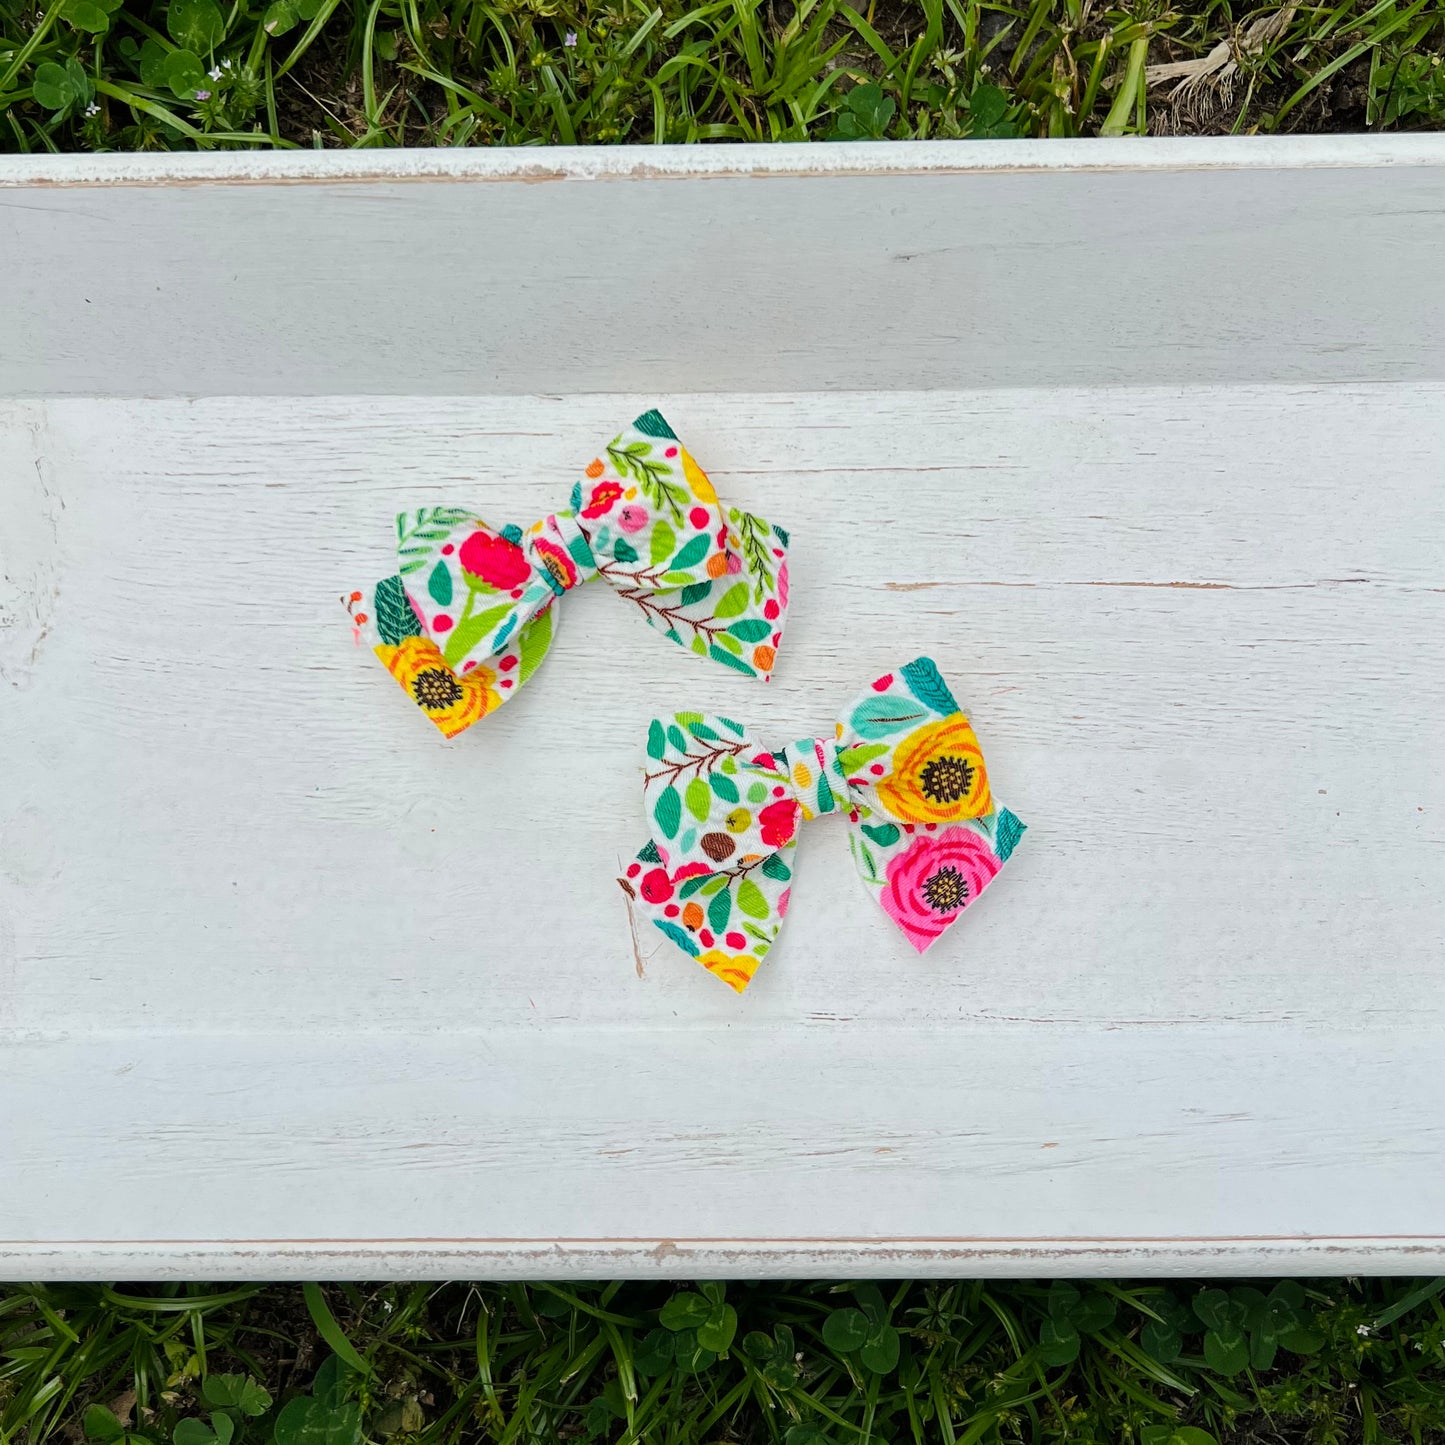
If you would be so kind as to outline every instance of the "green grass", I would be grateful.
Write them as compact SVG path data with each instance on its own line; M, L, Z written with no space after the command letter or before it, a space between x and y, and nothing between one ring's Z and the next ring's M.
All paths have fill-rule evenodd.
M73 1285L0 1287L0 1440L108 1445L459 1445L463 1442L607 1441L686 1445L1053 1442L1206 1445L1212 1442L1438 1442L1445 1440L1445 1279L1414 1281L1001 1283L639 1285Z
M1367 0L1252 8L1217 0L1178 10L1164 0L1109 5L1095 0L485 0L0 0L0 146L11 150L519 144L1033 136L1198 132L1241 133L1436 127L1445 124L1445 0ZM1159 69L1194 61L1189 75Z

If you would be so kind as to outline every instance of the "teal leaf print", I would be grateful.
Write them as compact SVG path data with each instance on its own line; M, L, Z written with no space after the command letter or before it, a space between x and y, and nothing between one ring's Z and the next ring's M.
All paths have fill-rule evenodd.
M654 842L650 840L638 851L638 861L656 864L661 863L661 856Z
M732 900L729 891L725 888L713 896L707 908L708 923L714 932L720 933L726 929L731 915Z
M718 601L713 609L713 615L716 619L723 620L740 615L748 606L750 589L746 582L738 582L729 588Z
M856 707L850 719L851 728L863 737L873 739L908 730L928 719L927 711L897 694L885 694L866 699Z
M682 899L688 898L699 891L709 880L713 875L695 875L685 880L679 887L678 897Z
M449 666L456 667L467 657L469 653L501 623L513 609L510 602L486 609L480 613L463 619L448 636L443 655Z
M917 699L945 717L959 711L957 704L933 660L926 657L920 657L902 668L901 673L909 688Z
M696 827L689 827L682 835L678 843L679 849L685 854L691 851L698 836Z
M672 560L671 566L672 570L682 570L691 568L707 556L711 545L711 537L705 533L699 533L692 538Z
M670 559L676 546L676 535L672 527L663 519L659 518L654 523L651 535L650 560L654 567L662 565Z
M406 596L400 576L394 575L377 583L373 595L373 612L379 638L387 646L398 646L405 638L422 635L422 627Z
M596 567L596 559L586 539L579 534L572 537L567 545L567 550L577 566L586 572ZM620 561L635 561L637 554L624 540L619 539L613 548L613 555ZM622 556L622 549L631 554L628 558Z
M685 802L690 813L700 822L706 822L711 809L712 791L707 781L700 778L694 778L688 783L685 793Z
M723 726L740 738L744 737L746 730L742 724L732 719L724 717L720 717L715 719Z
M672 747L680 754L686 756L688 751L686 738L681 729L674 724L669 724L667 728L667 738Z
M626 564L637 562L639 554L629 542L622 538L618 538L612 548L612 554L616 561Z
M791 870L778 853L766 857L761 867L763 874L776 881L788 881L791 877Z
M429 594L438 605L445 606L451 604L453 593L452 577L444 562L438 561L429 576L427 585Z
M730 635L744 642L758 642L768 637L772 630L772 624L764 619L752 618L733 623L727 630Z
M681 799L676 788L669 785L658 796L654 809L654 816L658 826L664 836L670 840L677 834L681 819Z
M518 680L518 686L525 684L542 660L551 644L554 627L553 613L550 606L524 627L520 635L518 649L520 662Z
M730 778L719 772L714 771L709 779L712 790L723 800L731 804L737 804L740 800L740 795L737 786Z
M683 588L680 597L680 606L690 606L705 599L713 588L713 583L708 581L691 584ZM723 615L714 608L714 616Z
M739 885L737 892L737 905L742 912L753 918L758 919L767 917L770 910L766 898L756 884L749 878L744 878Z
M569 508L574 517L580 512L583 504L581 481L574 482L569 501Z
M1007 861L1027 827L1006 808L1000 808L995 826L994 850L1000 861Z
M667 745L663 725L659 719L653 719L649 725L647 747L647 754L655 760L660 760L665 756Z
M866 836L881 847L889 847L896 843L901 836L901 830L895 825L890 823L881 825L861 824L862 830Z
M634 430L649 436L660 439L677 440L676 434L672 430L659 411L652 409L635 420L632 425Z
M667 920L653 919L655 926L661 930L668 938L689 955L695 958L699 955L700 947L697 941L681 927Z
M514 611L492 640L491 646L494 651L500 651L516 629L520 620L520 614Z
M771 525L773 532L785 549L790 544L790 534L781 526L775 523Z
M700 714L690 713L681 713L676 715L677 719L694 738L705 741L719 741L719 734L704 721Z

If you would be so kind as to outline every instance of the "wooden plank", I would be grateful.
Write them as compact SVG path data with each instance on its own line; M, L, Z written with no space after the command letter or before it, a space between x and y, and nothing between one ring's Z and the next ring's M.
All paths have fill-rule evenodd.
M1445 137L1361 137L1280 140L1031 142L401 153L384 155L0 158L0 395L398 394L740 391L1413 380L1445 379Z
M1445 686L1441 385L1424 384L776 395L10 401L1 414L0 755L25 763L0 774L0 1172L32 1183L0 1198L0 1259L10 1274L730 1274L1445 1268L1440 1086L1443 779L1435 763ZM613 873L642 837L637 764L650 712L689 704L745 716L779 738L817 732L869 677L921 651L935 656L975 719L1000 796L1032 826L1015 860L949 941L917 960L853 880L841 830L818 822L803 839L793 913L754 987L739 1000L662 941L633 940ZM334 598L386 566L390 511L436 498L523 523L561 503L576 467L619 420L657 400L730 499L793 528L794 612L776 682L767 689L700 664L643 629L600 584L568 599L555 654L516 702L449 746L350 642Z

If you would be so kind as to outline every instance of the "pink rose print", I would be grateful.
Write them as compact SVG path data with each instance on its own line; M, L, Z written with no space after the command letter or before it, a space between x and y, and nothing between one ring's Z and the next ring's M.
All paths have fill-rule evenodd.
M458 558L463 571L479 578L500 590L508 590L518 586L530 578L532 569L520 547L504 538L485 531L478 530L472 533L460 547Z
M886 871L886 884L881 895L882 906L921 954L952 924L959 912L975 899L997 873L1001 865L983 836L969 828L951 827L935 834L920 833L906 851L891 860Z
M621 509L618 519L618 525L625 531L629 533L636 533L647 525L649 519L649 515L645 508L630 504Z

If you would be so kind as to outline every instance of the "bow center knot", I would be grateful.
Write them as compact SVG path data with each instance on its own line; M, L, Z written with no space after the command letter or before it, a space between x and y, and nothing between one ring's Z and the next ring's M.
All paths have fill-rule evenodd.
M806 819L846 808L846 787L838 757L838 746L835 738L802 738L783 749L787 772L796 798L802 809L802 817Z
M524 545L530 559L543 579L558 597L598 575L597 564L589 542L571 512L561 512L547 517L530 529L524 540Z

